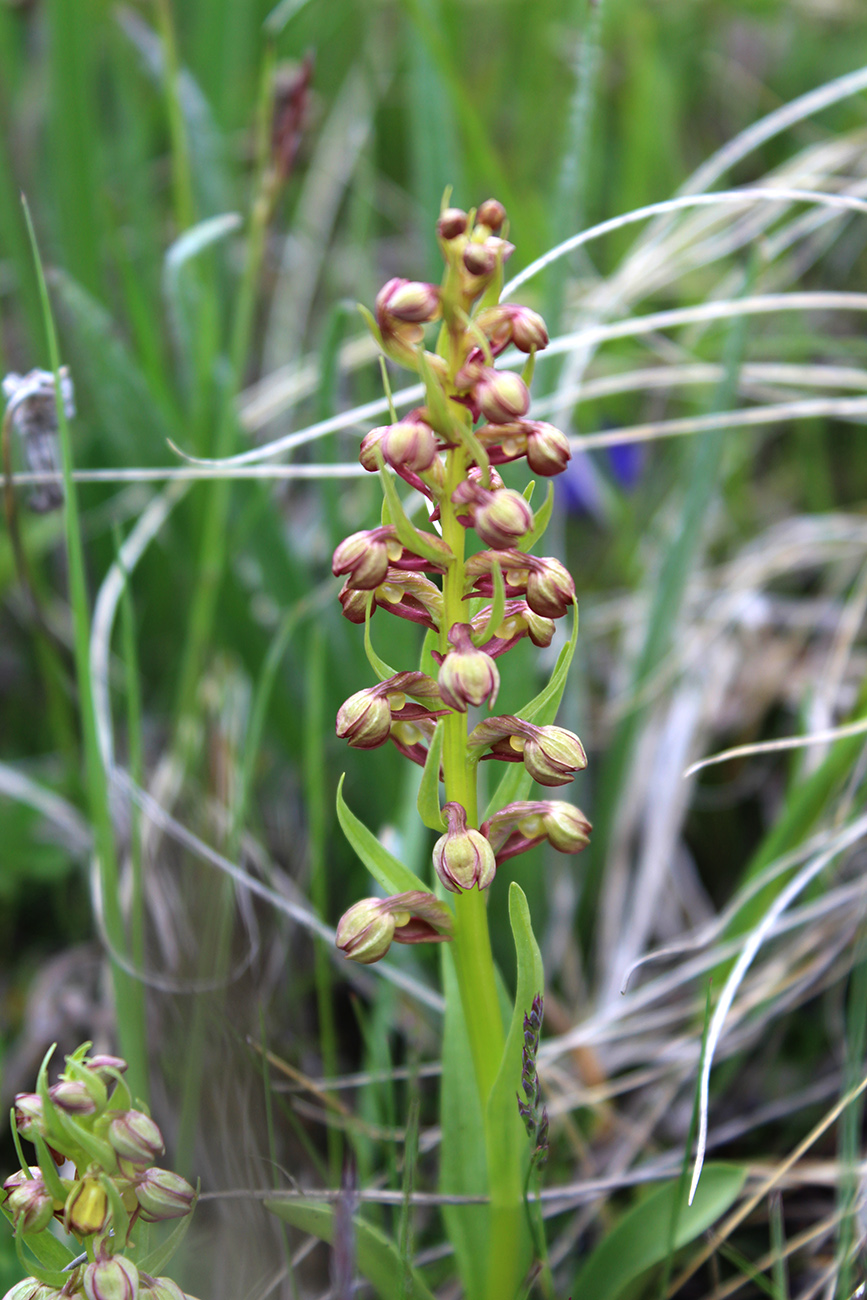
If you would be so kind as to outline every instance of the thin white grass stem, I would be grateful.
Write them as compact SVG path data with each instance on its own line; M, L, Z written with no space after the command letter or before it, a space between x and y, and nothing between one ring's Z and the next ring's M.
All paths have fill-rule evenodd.
M844 310L867 311L867 295L841 292L804 292L758 295L753 297L698 304L604 324L588 325L575 332L554 338L544 352L538 354L537 363L577 348L605 341L703 321L722 320L745 314L763 314L783 310ZM289 451L322 437L388 414L388 399L384 398L361 405L252 449L220 460L193 458L172 444L174 450L190 465L202 466L254 464ZM423 397L423 387L417 384L392 394L396 408L413 405ZM515 353L502 357L502 365L522 366L525 360ZM852 200L867 215L867 202Z
M628 226L655 216L660 216L684 210L725 204L745 206L758 202L773 202L779 204L795 202L811 203L838 209L867 213L867 202L851 196L831 194L821 191L773 186L724 191L708 194L683 195L638 208L597 224L566 239L530 264L505 285L501 297L503 301L511 297L514 291L548 266L587 243Z
M227 464L238 465L252 463L290 450L333 432L339 431L388 412L388 399L382 398L361 405L318 422L304 429L291 433L257 448L220 460L201 459L190 456L178 448L173 448L189 463L198 465ZM423 385L417 384L391 395L395 406L409 406L424 397Z
M835 838L830 847L805 865L784 888L768 909L759 924L753 929L741 954L726 981L709 1027L699 1086L699 1130L695 1165L688 1200L692 1204L702 1169L707 1139L709 1081L716 1046L720 1039L726 1018L745 974L776 921L794 900L835 857L867 834L867 815L860 818Z
M6 763L0 763L0 794L34 809L49 821L63 836L65 845L70 852L76 855L89 852L92 846L92 837L90 828L75 807L62 797Z
M820 398L718 412L702 416L691 416L623 427L596 434L575 436L569 440L573 451L586 451L592 449L694 434L710 430L754 426L821 417L845 419L867 417L867 396L860 398Z
M146 791L137 785L123 769L114 767L111 777L154 823L201 860L222 871L242 888L261 898L305 928L333 945L336 932L309 909L301 906L257 880L201 839L171 815ZM377 972L419 1002L440 1013L444 1010L443 1000L435 992L395 967L383 962L377 964Z
M732 759L760 754L792 750L826 743L867 732L867 718L856 722L822 730L804 735L787 737L769 741L740 745L720 752L692 764L682 773L685 779L703 769Z
M118 604L129 576L174 507L185 495L185 484L173 484L149 503L120 549L119 557L111 566L99 589L91 624L90 651L90 670L97 738L102 760L107 772L114 766L114 752L109 684L109 663L111 636Z
M721 912L709 921L693 936L639 957L630 964L623 978L620 991L624 995L633 974L646 963L699 950L710 943L725 930L730 922L752 897L763 890L770 882L797 865L812 853L819 851L827 845L832 832L824 831L796 849L771 863L740 890Z
M835 1104L796 1147L792 1153L763 1181L755 1193L745 1200L738 1209L733 1212L718 1231L713 1231L706 1245L671 1285L667 1296L673 1297L682 1286L715 1251L718 1247L761 1203L774 1188L778 1186L814 1143L819 1140L841 1115L867 1088L867 1074L863 1079Z
M785 104L747 128L723 146L697 169L682 187L682 194L696 193L705 190L734 165L770 139L780 134L791 126L843 99L854 95L867 88L867 67L863 67L831 81Z
M367 473L358 462L328 464L266 465L247 467L236 467L227 461L212 465L183 467L178 466L98 469L74 471L73 480L80 483L170 482L175 481L184 483L225 478L236 480L317 480L358 478ZM22 472L11 476L11 483L23 486L60 481L60 475L55 472Z
M539 416L568 403L580 405L627 392L716 384L723 374L723 367L712 363L690 364L665 364L596 377L534 401L532 407L533 416ZM826 365L805 365L782 363L745 363L740 372L741 388L745 390L754 385L800 387L867 389L867 370L854 367Z
M537 357L537 365L553 356L598 343L701 322L730 319L745 315L756 315L798 310L832 311L843 310L867 312L867 294L838 291L793 291L784 293L759 294L737 299L715 300L623 319L604 324L588 324L571 333L554 337L546 350ZM518 365L518 357L510 354L503 359Z

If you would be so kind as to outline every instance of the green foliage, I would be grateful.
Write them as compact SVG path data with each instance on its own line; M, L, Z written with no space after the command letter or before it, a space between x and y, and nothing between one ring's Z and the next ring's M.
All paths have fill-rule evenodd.
M665 1184L642 1197L605 1236L580 1269L573 1283L573 1295L592 1296L596 1300L617 1300L652 1268L664 1260L668 1252L668 1236L673 1214L677 1208L677 1227L674 1243L676 1249L686 1246L719 1220L739 1197L746 1178L746 1170L735 1166L711 1164L704 1167L701 1181L692 1205L687 1205L685 1191L677 1181Z
M382 1300L398 1300L405 1295L405 1267L395 1243L379 1230L356 1215L351 1219L359 1270L373 1284ZM305 1232L310 1233L333 1245L336 1231L336 1212L331 1206L303 1200L283 1201L274 1199L265 1201L266 1208L273 1214ZM411 1269L412 1294L420 1300L434 1300L418 1269Z

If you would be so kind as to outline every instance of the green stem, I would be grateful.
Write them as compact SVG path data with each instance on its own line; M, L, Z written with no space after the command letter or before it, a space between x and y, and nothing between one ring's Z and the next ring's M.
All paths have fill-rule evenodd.
M476 888L457 894L454 938L452 949L483 1115L502 1059L505 1040L497 990L487 917L486 896ZM464 550L465 534L451 503L451 493L464 476L466 459L463 448L456 448L448 453L446 465L446 484L441 503L442 532L455 557L444 578L444 616L440 650L445 653L449 629L454 623L466 621L466 606L463 601L465 581ZM445 717L443 756L446 800L460 803L466 811L468 827L478 827L478 804L475 765L467 754L467 714L454 712Z

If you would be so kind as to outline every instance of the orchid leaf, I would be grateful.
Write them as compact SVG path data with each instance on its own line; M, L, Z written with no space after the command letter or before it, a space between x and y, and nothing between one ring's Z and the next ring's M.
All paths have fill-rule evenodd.
M444 737L444 730L441 719L437 724L431 741L418 790L417 803L418 812L425 826L438 833L442 833L447 827L442 816L439 798L439 776Z
M544 534L549 524L553 508L554 498L554 491L553 484L549 480L547 495L544 503L535 513L535 520L533 529L518 542L518 549L523 552L529 552L535 544Z
M412 871L386 850L374 834L350 811L343 797L342 790L345 777L345 772L338 783L336 803L338 820L349 843L380 886L390 895L419 890L430 894L429 889Z
M366 608L364 630L364 647L369 662L380 681L384 681L396 675L396 670L378 656L373 648L370 633L370 624L373 602L369 600Z

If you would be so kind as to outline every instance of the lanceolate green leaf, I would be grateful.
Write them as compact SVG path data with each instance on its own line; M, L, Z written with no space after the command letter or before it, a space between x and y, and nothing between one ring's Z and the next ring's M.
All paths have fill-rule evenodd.
M417 890L431 892L425 884L408 868L386 850L376 837L348 808L341 792L346 774L342 774L338 786L336 803L338 820L348 841L375 879L388 894L396 894Z
M546 725L553 722L564 693L567 677L577 642L579 619L577 602L573 602L573 628L569 643L561 650L553 673L546 687L526 705L518 710L518 716L526 720L535 722L539 725Z
M192 1220L192 1211L179 1220L166 1239L137 1263L140 1270L154 1276L160 1275L182 1243ZM196 1204L194 1200L192 1209Z
M675 1247L680 1248L699 1236L727 1211L739 1195L746 1178L746 1170L736 1166L713 1164L705 1166L692 1206L686 1205L686 1188L679 1188L677 1180L662 1185L635 1205L604 1238L579 1272L571 1288L571 1295L592 1297L596 1300L618 1300L625 1290L653 1266L662 1262L667 1254L669 1230L678 1194L683 1200L678 1217Z
M553 510L554 494L553 484L549 481L545 502L535 513L535 521L533 530L524 536L518 544L518 549L523 552L529 552L538 540L540 540L547 528Z
M378 656L373 647L370 635L370 624L372 608L372 599L368 599L368 603L365 615L364 634L364 645L369 664L382 682L396 675L396 670Z
M393 1242L383 1233L356 1215L352 1221L355 1238L356 1255L359 1270L372 1284L383 1300L400 1300L406 1266ZM333 1206L309 1200L286 1200L272 1199L265 1202L266 1209L285 1222L332 1245L335 1233L335 1212ZM413 1300L435 1300L417 1269L411 1269Z
M516 996L501 1065L488 1102L486 1121L488 1168L491 1193L493 1248L489 1266L487 1295L491 1299L512 1294L517 1279L524 1271L529 1261L529 1240L523 1208L523 1189L529 1146L527 1134L518 1111L517 1094L520 1084L524 1038L523 1023L535 997L544 992L544 975L541 955L533 933L527 900L519 885L512 881L509 893L509 916L516 949L517 967Z
M425 826L441 834L446 828L441 812L439 797L439 776L444 736L444 727L438 722L431 742L418 790L417 803L418 812Z
M391 475L381 463L380 476L389 514L401 543L414 553L441 564L443 560L443 552L427 540L425 534L413 526L404 510ZM377 458L382 463L381 454Z

